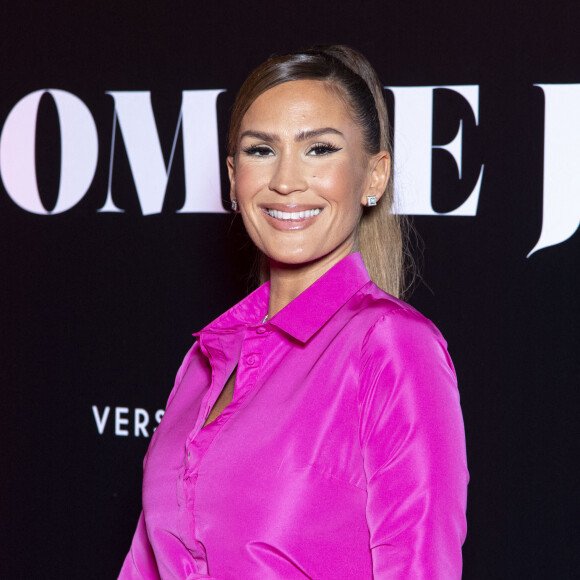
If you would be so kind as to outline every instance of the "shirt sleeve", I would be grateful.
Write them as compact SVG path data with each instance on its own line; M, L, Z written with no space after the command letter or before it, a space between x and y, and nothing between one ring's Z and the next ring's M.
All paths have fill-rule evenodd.
M147 528L143 511L142 510L129 552L126 557L117 580L156 580L160 579L158 568L154 553L147 534ZM166 408L169 406L179 387L196 348L198 348L198 344L196 341L187 353L178 371L173 388L171 392L167 403ZM143 462L144 468L146 466L149 450L145 456ZM205 576L198 576L205 578Z
M141 513L129 552L126 557L123 566L119 575L118 580L159 580L160 578L154 554L148 539L143 513Z
M401 310L381 318L367 334L361 352L360 435L368 492L366 512L375 579L461 579L462 562L461 549L466 533L465 515L468 475L466 462L465 437L455 374L444 340L437 329L427 320L417 313Z

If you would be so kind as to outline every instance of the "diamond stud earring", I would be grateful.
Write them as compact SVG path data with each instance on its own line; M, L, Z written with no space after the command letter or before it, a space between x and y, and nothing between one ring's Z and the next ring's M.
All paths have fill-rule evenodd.
M232 211L236 212L238 208L238 204L237 200L233 199L231 201L231 207Z
M368 207L375 206L377 205L377 201L376 196L372 195L368 195L370 196L367 196L367 205Z

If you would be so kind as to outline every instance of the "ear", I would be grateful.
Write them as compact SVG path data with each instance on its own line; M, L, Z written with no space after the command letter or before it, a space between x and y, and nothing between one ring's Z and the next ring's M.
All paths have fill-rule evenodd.
M391 168L391 159L390 154L386 151L382 151L370 158L368 167L369 173L369 178L368 185L361 199L361 204L367 206L367 196L375 196L377 201L381 198L386 188L390 176Z
M230 197L231 199L235 198L235 173L234 156L227 156L227 164L228 172L230 183Z

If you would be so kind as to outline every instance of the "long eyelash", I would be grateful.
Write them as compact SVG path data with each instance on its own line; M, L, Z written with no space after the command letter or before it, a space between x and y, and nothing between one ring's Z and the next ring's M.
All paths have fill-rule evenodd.
M342 149L340 147L329 142L320 142L314 144L310 147L309 152L318 149L324 149L328 152L336 152Z
M247 154L255 154L261 151L270 151L268 147L257 145L252 145L242 149L243 152Z

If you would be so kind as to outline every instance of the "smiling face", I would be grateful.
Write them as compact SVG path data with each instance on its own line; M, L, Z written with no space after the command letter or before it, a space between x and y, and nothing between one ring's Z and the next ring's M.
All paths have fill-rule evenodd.
M272 265L301 265L322 262L326 270L356 249L356 235L362 208L369 195L381 196L388 178L389 158L384 152L371 156L365 152L362 131L352 118L344 102L332 88L322 81L302 80L283 83L261 94L252 104L242 119L235 157L228 158L232 197L236 199L247 231L257 247L269 257Z

